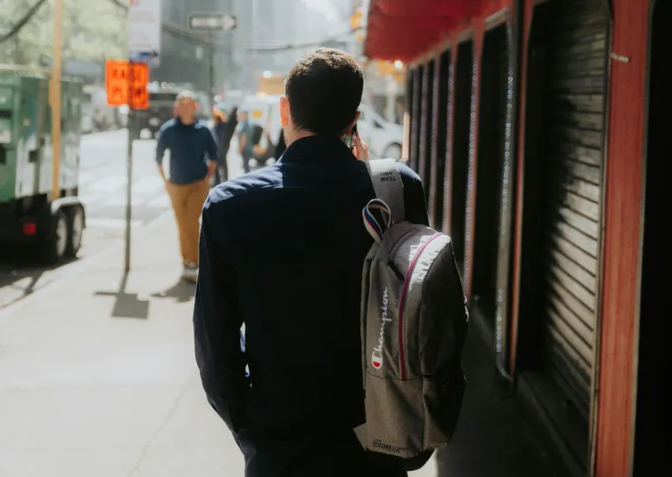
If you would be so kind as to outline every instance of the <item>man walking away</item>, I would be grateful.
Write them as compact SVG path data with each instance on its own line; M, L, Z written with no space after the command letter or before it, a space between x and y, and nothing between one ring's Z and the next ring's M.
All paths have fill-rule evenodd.
M198 273L199 215L209 191L209 180L217 165L217 145L207 125L196 120L197 103L195 94L189 91L184 91L177 96L176 104L178 117L165 123L160 130L157 148L156 160L162 177L165 181L177 222L184 268L182 278L195 283ZM170 171L167 179L163 167L163 158L166 150L170 150Z
M238 144L239 152L243 159L243 165L245 173L250 173L250 161L253 157L254 140L253 139L253 129L249 119L249 111L245 106L238 109L238 124L236 127L236 132L238 136Z
M280 162L214 188L206 202L202 217L200 274L197 287L194 320L197 360L208 401L231 430L246 460L246 477L405 477L404 471L375 469L352 430L364 422L364 408L360 322L360 305L363 262L373 242L362 223L362 209L376 195L365 163L358 160L349 146L363 91L363 74L355 59L337 50L319 49L299 60L286 79L286 96L281 99L281 117L287 148ZM421 179L407 167L399 164L404 190L406 220L420 224L429 223ZM365 148L355 134L358 158L365 159ZM240 328L245 323L245 353L240 350Z

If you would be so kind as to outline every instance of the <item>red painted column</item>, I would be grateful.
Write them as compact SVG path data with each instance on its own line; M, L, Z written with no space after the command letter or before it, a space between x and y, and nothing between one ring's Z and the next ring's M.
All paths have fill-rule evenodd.
M522 55L520 59L521 63L521 73L520 102L518 126L518 154L516 168L516 180L515 207L513 237L514 242L513 251L512 300L510 320L510 344L509 371L511 375L515 375L516 367L519 321L520 299L520 288L521 272L520 267L522 252L523 210L524 195L525 145L526 98L529 38L531 29L534 5L534 0L526 0L524 5L523 36Z
M632 457L632 441L634 433L634 410L636 330L639 250L642 195L647 55L649 0L614 0L613 52L629 61L612 60L608 152L606 179L603 280L599 362L600 366L596 430L595 477L629 477Z

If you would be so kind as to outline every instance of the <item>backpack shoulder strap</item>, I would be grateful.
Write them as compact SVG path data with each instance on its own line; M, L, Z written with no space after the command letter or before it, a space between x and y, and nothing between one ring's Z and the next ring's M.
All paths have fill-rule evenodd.
M392 159L374 159L366 162L373 185L375 193L377 198L385 202L392 211L392 223L398 223L405 220L405 209L403 187L402 179L397 166L397 162Z

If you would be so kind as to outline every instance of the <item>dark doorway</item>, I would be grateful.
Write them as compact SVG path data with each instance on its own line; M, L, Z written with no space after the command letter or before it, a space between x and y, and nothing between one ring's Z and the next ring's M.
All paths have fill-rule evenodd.
M436 153L436 172L434 188L435 189L433 209L434 213L433 220L433 227L437 230L444 230L445 169L446 169L446 160L448 129L448 120L451 108L450 100L451 64L452 59L450 50L443 52L440 58L438 100L437 104L438 108L437 136Z
M455 87L455 101L454 134L452 174L450 188L451 202L451 215L450 234L453 242L455 256L461 274L464 270L465 248L465 230L467 195L467 188L471 143L471 116L472 108L474 64L473 41L468 40L458 45Z
M404 141L408 141L407 146L408 147L407 152L408 156L407 158L409 165L411 161L413 138L412 134L413 122L415 119L413 112L413 97L414 79L415 73L413 69L408 69L406 84L405 111L407 116L408 126L404 125L405 130L404 135L405 133Z
M424 65L419 65L414 72L413 97L413 118L412 129L411 152L411 157L410 166L414 171L418 172L418 167L420 158L421 144L421 130L422 116L421 112L422 98L422 81L424 74Z
M670 251L665 226L669 221L669 199L666 195L666 189L669 185L669 175L664 164L672 157L672 143L669 139L669 127L667 123L672 96L670 89L672 74L669 60L672 56L672 43L669 32L669 22L672 17L672 4L668 1L657 1L653 10L650 47L648 136L645 172L645 200L641 280L638 367L634 467L633 476L657 475L670 459L672 444L668 430L669 412L664 409L664 377L669 368L670 316L666 295L661 286L664 276L670 265Z
M502 175L505 156L509 82L509 57L507 37L507 25L503 24L485 34L480 84L478 152L474 247L474 258L472 296L472 305L477 306L480 314L490 322L494 321L497 303L497 271L500 228L500 216L502 188Z

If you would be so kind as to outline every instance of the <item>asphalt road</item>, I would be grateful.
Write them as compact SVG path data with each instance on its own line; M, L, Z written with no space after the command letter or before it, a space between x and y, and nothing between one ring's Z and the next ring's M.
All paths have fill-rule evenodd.
M83 136L81 143L80 197L84 204L87 216L87 227L85 231L82 248L76 262L93 256L124 240L126 223L125 219L127 172L127 131L120 130ZM132 229L137 230L152 222L170 210L170 202L155 164L155 141L151 140L135 141L133 157L132 204ZM72 266L72 262L53 267L45 267L30 257L8 254L0 258L0 309L27 295L55 279L64 268Z

